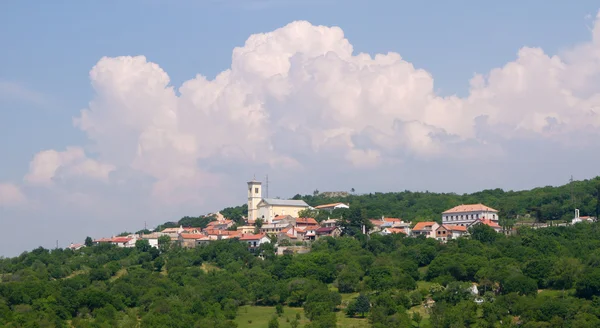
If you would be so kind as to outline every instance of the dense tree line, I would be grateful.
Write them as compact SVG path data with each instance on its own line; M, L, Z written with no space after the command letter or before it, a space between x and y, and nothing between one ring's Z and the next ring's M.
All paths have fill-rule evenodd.
M600 224L579 224L574 226L537 229L521 228L518 235L508 237L496 233L485 225L472 229L470 239L462 238L442 244L432 239L406 237L398 235L367 237L358 232L352 237L323 238L313 244L308 254L276 256L274 245L264 244L257 253L250 253L243 244L235 240L224 240L193 249L182 249L163 241L158 249L150 247L145 241L138 241L135 248L128 249L105 245L86 247L78 251L39 248L16 257L0 260L0 327L236 327L235 319L240 305L273 306L280 312L283 306L303 308L308 327L336 327L340 311L350 318L366 317L372 327L600 327ZM471 290L473 282L478 285L479 293L475 296ZM426 313L414 310L433 303ZM349 301L342 302L342 295L353 293Z
M500 219L512 222L520 219L529 218L533 221L542 222L558 220L568 221L573 218L575 208L580 209L581 215L600 217L600 176L593 179L577 181L557 187L549 186L521 191L505 191L499 188L467 194L420 192L404 191L400 192L360 194L348 193L328 193L324 194L316 192L310 195L295 195L292 199L303 200L312 206L338 202L349 203L353 209L360 209L361 215L367 218L392 217L402 218L407 221L441 221L441 212L461 204L483 203L500 211ZM210 222L217 219L212 216L199 216L197 217L185 217L176 222L167 222L158 226L154 231L159 231L165 228L183 226L204 227ZM224 217L234 220L237 225L242 225L248 209L247 204L239 206L223 208L220 212ZM301 212L302 216L316 218L319 222L328 218L336 218L347 216L349 211L345 210L336 210L332 213L321 211L307 210Z
M315 193L311 195L296 195L293 199L301 199L313 206L338 202L350 203L351 208L359 208L363 211L363 215L370 218L387 217L399 217L409 221L441 220L441 212L461 204L482 203L498 210L502 218L513 219L522 218L526 216L541 222L549 220L569 220L573 218L575 208L579 208L582 215L596 216L600 218L600 176L590 180L576 181L562 186L554 187L550 186L521 191L505 191L501 189L484 190L470 194L419 192L408 191L388 193L373 193L358 195L352 194L342 197L326 197L321 194Z

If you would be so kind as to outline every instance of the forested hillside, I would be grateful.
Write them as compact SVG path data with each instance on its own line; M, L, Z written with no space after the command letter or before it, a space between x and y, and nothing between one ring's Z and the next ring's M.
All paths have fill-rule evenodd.
M500 211L500 217L514 219L528 215L542 222L549 220L572 220L574 213L574 208L580 208L581 215L600 216L600 176L590 180L577 181L558 187L549 186L522 191L504 191L500 189L486 190L470 194L461 195L449 193L416 192L406 191L394 193L373 193L334 198L326 197L319 195L296 195L293 199L302 199L312 206L338 202L348 203L353 207L364 209L364 215L370 218L385 217L399 217L408 221L441 220L441 212L461 204L483 203Z
M358 194L348 193L343 196L331 197L342 193L331 193L308 195L295 195L292 199L302 199L312 206L338 202L349 203L352 208L360 208L363 216L367 218L377 218L382 216L402 218L406 221L441 221L441 212L460 204L481 203L499 210L501 218L513 220L527 218L541 222L552 220L569 220L573 218L575 208L579 208L582 216L586 215L600 217L600 176L590 180L577 181L558 187L549 186L522 191L504 191L500 189L486 190L470 194L464 194L402 191L403 192ZM156 231L181 225L185 226L204 227L214 217L206 216L185 217L176 222L167 222L157 227ZM232 219L241 224L247 213L247 204L234 207L228 207L220 211L223 216ZM322 213L318 215L314 213L318 220L327 219L328 213Z
M244 245L234 240L224 240L193 249L164 247L160 251L139 240L135 248L118 248L107 245L87 247L77 251L37 249L14 258L0 260L0 327L337 327L518 327L600 327L600 224L578 224L570 227L553 227L534 230L522 228L517 236L506 237L481 224L472 233L472 239L457 239L442 245L434 239L408 238L400 235L324 238L314 243L309 254L275 256L272 244L261 245L261 258L247 251ZM473 295L469 289L473 283L478 283L479 295ZM484 301L476 305L475 297Z

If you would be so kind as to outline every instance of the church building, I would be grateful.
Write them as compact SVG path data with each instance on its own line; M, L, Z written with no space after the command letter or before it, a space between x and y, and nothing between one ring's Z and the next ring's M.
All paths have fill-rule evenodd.
M262 183L254 179L248 183L248 214L247 218L249 222L253 222L260 218L266 223L272 223L275 216L282 215L289 215L293 217L298 217L298 213L303 210L310 208L308 204L302 200L288 200L268 198L262 198Z

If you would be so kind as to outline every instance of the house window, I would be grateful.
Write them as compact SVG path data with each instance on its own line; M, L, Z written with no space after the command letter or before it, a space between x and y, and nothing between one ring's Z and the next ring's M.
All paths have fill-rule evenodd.
M259 192L259 188L255 188L255 194L258 194Z

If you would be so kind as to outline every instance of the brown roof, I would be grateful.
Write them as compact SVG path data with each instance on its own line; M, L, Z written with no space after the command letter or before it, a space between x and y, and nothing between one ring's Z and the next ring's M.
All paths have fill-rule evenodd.
M387 222L383 221L382 221L378 219L372 219L370 220L373 225L378 226L382 225Z
M481 204L474 204L460 205L446 211L441 214L456 213L470 212L481 211L498 212L498 211L490 207L484 205L480 203Z
M296 220L296 224L314 225L316 225L319 223L313 218L297 218Z
M315 230L320 228L320 226L316 225L312 225L308 226L305 226L305 231L311 230Z
M430 227L436 224L438 222L428 221L426 222L418 222L414 227L412 230L425 230L426 227Z
M338 205L344 204L345 205L344 203L339 202L337 203L326 204L322 205L316 206L313 208L318 209L332 207L334 207Z
M183 238L181 239L199 239L205 237L205 235L201 234L194 234L186 233L182 233L179 235Z
M383 218L383 221L388 222L403 222L403 220L399 218Z
M443 227L450 231L460 231L465 232L467 231L467 227L458 225L443 225Z
M488 219L480 219L478 220L477 220L470 225L472 225L477 222L480 222L493 228L500 228L500 226L495 222Z
M387 228L388 231L393 234L397 233L406 234L406 231L404 229L400 228Z
M316 230L315 231L315 232L320 234L325 233L330 233L336 229L338 228L334 227L323 227Z

